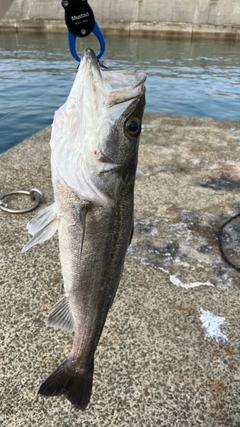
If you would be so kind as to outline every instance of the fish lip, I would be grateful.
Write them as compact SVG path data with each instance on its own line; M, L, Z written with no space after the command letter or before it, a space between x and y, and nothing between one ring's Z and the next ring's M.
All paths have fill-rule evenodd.
M88 47L84 49L84 52L82 60L83 59L90 60L92 65L97 67L98 68L99 68L99 64L95 53L93 49L90 47Z
M89 82L87 83L95 86L96 90L99 91L99 88L102 92L103 88L103 79L98 60L95 53L93 49L89 47L87 47L84 51L82 59L80 63L80 67L79 67L82 71L83 75L85 75L85 79Z
M117 163L110 158L105 155L100 149L99 152L100 155L98 160L103 163L106 163L104 162L117 166L121 166L124 164L122 163Z
M90 47L88 47L84 49L84 56L90 56L95 59L97 60L94 50Z

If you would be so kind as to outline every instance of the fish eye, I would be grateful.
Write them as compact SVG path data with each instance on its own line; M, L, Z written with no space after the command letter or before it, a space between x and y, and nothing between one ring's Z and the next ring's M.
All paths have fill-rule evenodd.
M135 137L139 135L141 131L141 122L138 118L134 117L126 120L124 127L128 134L131 136Z

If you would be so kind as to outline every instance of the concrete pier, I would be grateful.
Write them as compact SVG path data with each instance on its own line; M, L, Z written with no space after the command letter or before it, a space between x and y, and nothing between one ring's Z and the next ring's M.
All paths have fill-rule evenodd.
M57 236L23 255L21 250L28 240L26 225L36 212L14 215L0 211L0 276L1 310L0 385L1 402L0 423L2 427L90 427L124 427L128 426L149 427L240 427L240 421L240 312L239 308L240 290L240 274L222 260L217 242L217 230L226 220L240 211L240 123L190 117L170 116L146 113L141 140L135 199L135 233L126 261L123 277L112 308L109 314L96 355L93 393L90 405L84 413L76 412L64 398L41 398L36 395L40 384L68 355L71 348L72 335L45 327L48 309L62 297L63 286L59 261ZM53 202L50 168L50 126L0 156L0 192L39 187L45 194L47 205ZM234 259L240 265L238 223L234 223L231 230ZM30 200L18 197L8 204L28 204Z
M147 35L162 37L166 36L179 37L229 37L238 39L240 32L240 1L226 0L183 0L179 1L171 0L132 0L128 3L124 0L104 0L93 0L88 3L93 8L96 18L105 34L113 34ZM64 19L64 11L59 0L35 0L1 0L0 9L0 30L15 30L20 31L24 30L61 31L66 30Z

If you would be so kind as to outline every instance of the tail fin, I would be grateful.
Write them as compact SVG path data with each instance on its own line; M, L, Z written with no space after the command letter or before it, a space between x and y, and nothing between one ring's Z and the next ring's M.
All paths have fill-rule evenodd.
M74 366L69 358L68 358L44 381L39 390L38 394L45 396L59 396L65 394L67 399L78 409L84 411L86 408L90 400L92 390L93 372L94 366L92 361L89 366L84 373L77 372ZM73 367L69 368L70 362Z

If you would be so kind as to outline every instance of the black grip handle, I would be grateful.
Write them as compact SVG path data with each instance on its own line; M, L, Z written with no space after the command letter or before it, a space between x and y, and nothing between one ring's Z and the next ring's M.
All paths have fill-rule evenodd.
M89 35L92 31L94 27L95 21L94 15L92 10L87 1L88 0L62 0L61 4L65 10L65 21L68 28L75 36L80 37L85 37Z

